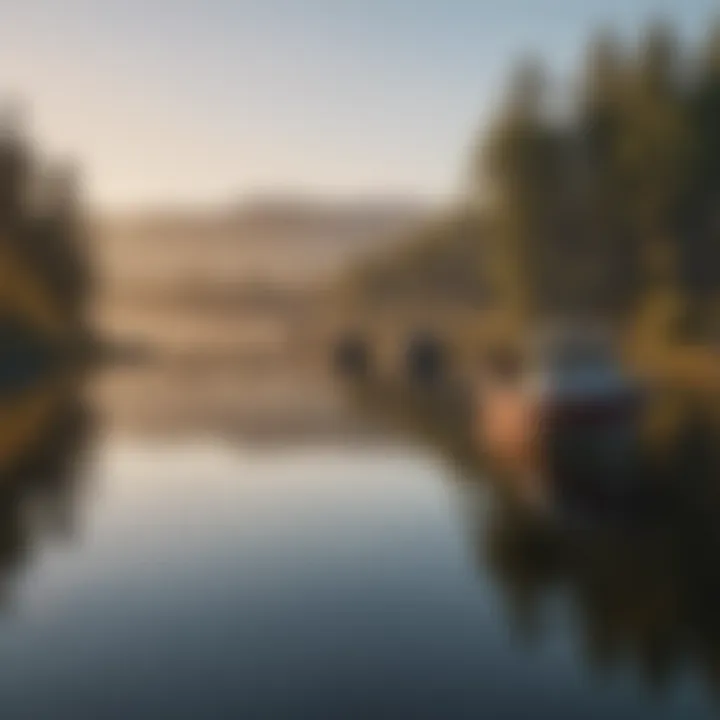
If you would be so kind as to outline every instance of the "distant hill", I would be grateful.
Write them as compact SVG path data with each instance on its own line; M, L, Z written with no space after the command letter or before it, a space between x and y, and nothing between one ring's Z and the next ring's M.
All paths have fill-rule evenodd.
M95 220L96 251L101 268L111 280L173 282L186 280L283 279L289 282L318 279L369 253L398 246L428 219L432 210L427 204L410 200L378 199L340 200L286 196L271 196L215 208L189 208L146 210L100 217Z

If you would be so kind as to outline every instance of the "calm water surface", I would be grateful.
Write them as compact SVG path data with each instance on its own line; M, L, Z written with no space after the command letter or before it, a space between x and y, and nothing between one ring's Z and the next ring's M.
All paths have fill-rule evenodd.
M8 506L3 548L5 588L0 625L0 693L4 718L199 718L494 717L617 718L712 717L716 708L707 669L693 653L676 653L675 640L653 630L642 642L645 613L621 595L589 592L595 576L577 593L538 549L545 546L532 527L512 516L483 481L464 476L436 452L410 442L364 441L251 446L202 438L185 442L108 438L97 442L80 482L61 486ZM651 587L646 595L662 606L678 601L665 587ZM615 624L598 622L593 639L592 618L617 617ZM669 627L677 629L679 610L671 607Z

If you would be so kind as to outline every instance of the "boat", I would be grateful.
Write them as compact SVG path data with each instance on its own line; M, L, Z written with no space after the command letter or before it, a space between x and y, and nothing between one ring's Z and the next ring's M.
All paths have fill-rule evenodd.
M505 351L495 355L484 370L477 389L476 408L478 439L489 456L525 479L520 484L525 493L555 500L583 498L597 502L626 496L636 491L638 439L643 396L640 383L624 369L614 350L611 336L592 327L584 326L544 332L523 351Z

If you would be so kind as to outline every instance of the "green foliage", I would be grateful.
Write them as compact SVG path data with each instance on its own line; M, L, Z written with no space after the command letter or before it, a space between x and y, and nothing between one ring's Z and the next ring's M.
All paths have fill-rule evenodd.
M635 43L625 43L603 31L589 44L584 65L572 82L555 83L536 61L524 61L513 75L505 99L489 129L483 133L472 156L467 205L482 208L482 220L464 210L457 217L440 220L395 255L374 260L357 273L358 287L369 293L428 293L443 274L469 286L476 285L519 327L538 316L575 313L600 315L631 325L661 296L673 296L686 317L652 324L661 327L696 327L702 334L717 326L720 303L720 23L710 30L706 39L684 47L667 25L654 24Z
M576 93L566 93L562 103L569 109L562 113L550 104L547 82L539 83L540 72L523 70L510 88L507 101L482 146L475 170L491 193L499 232L493 239L503 260L502 271L496 268L506 302L524 316L577 310L627 318L652 294L662 289L677 292L696 314L708 314L720 284L720 215L716 209L720 195L720 33L714 30L706 42L683 52L668 26L653 25L635 47L625 47L608 33L600 34L590 46Z
M481 218L468 211L439 218L408 238L406 242L390 252L369 258L354 268L350 277L345 279L345 289L352 295L390 305L410 302L453 303L470 306L485 304L487 289L484 281L482 257L477 239L484 236Z

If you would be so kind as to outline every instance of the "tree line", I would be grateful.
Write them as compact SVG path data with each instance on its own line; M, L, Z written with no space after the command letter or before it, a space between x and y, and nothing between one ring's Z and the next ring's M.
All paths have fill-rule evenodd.
M464 282L483 286L480 294L508 312L508 317L523 323L550 315L594 315L628 323L654 308L664 308L667 331L702 338L720 331L720 21L704 37L683 41L668 24L654 23L630 42L604 30L589 41L581 69L568 79L553 78L538 61L524 61L514 71L494 119L474 145L463 205L453 220L444 219L395 256L366 265L360 272L369 295L379 279L391 287L395 278L434 276L434 269L454 267L450 258L460 256L455 270Z

